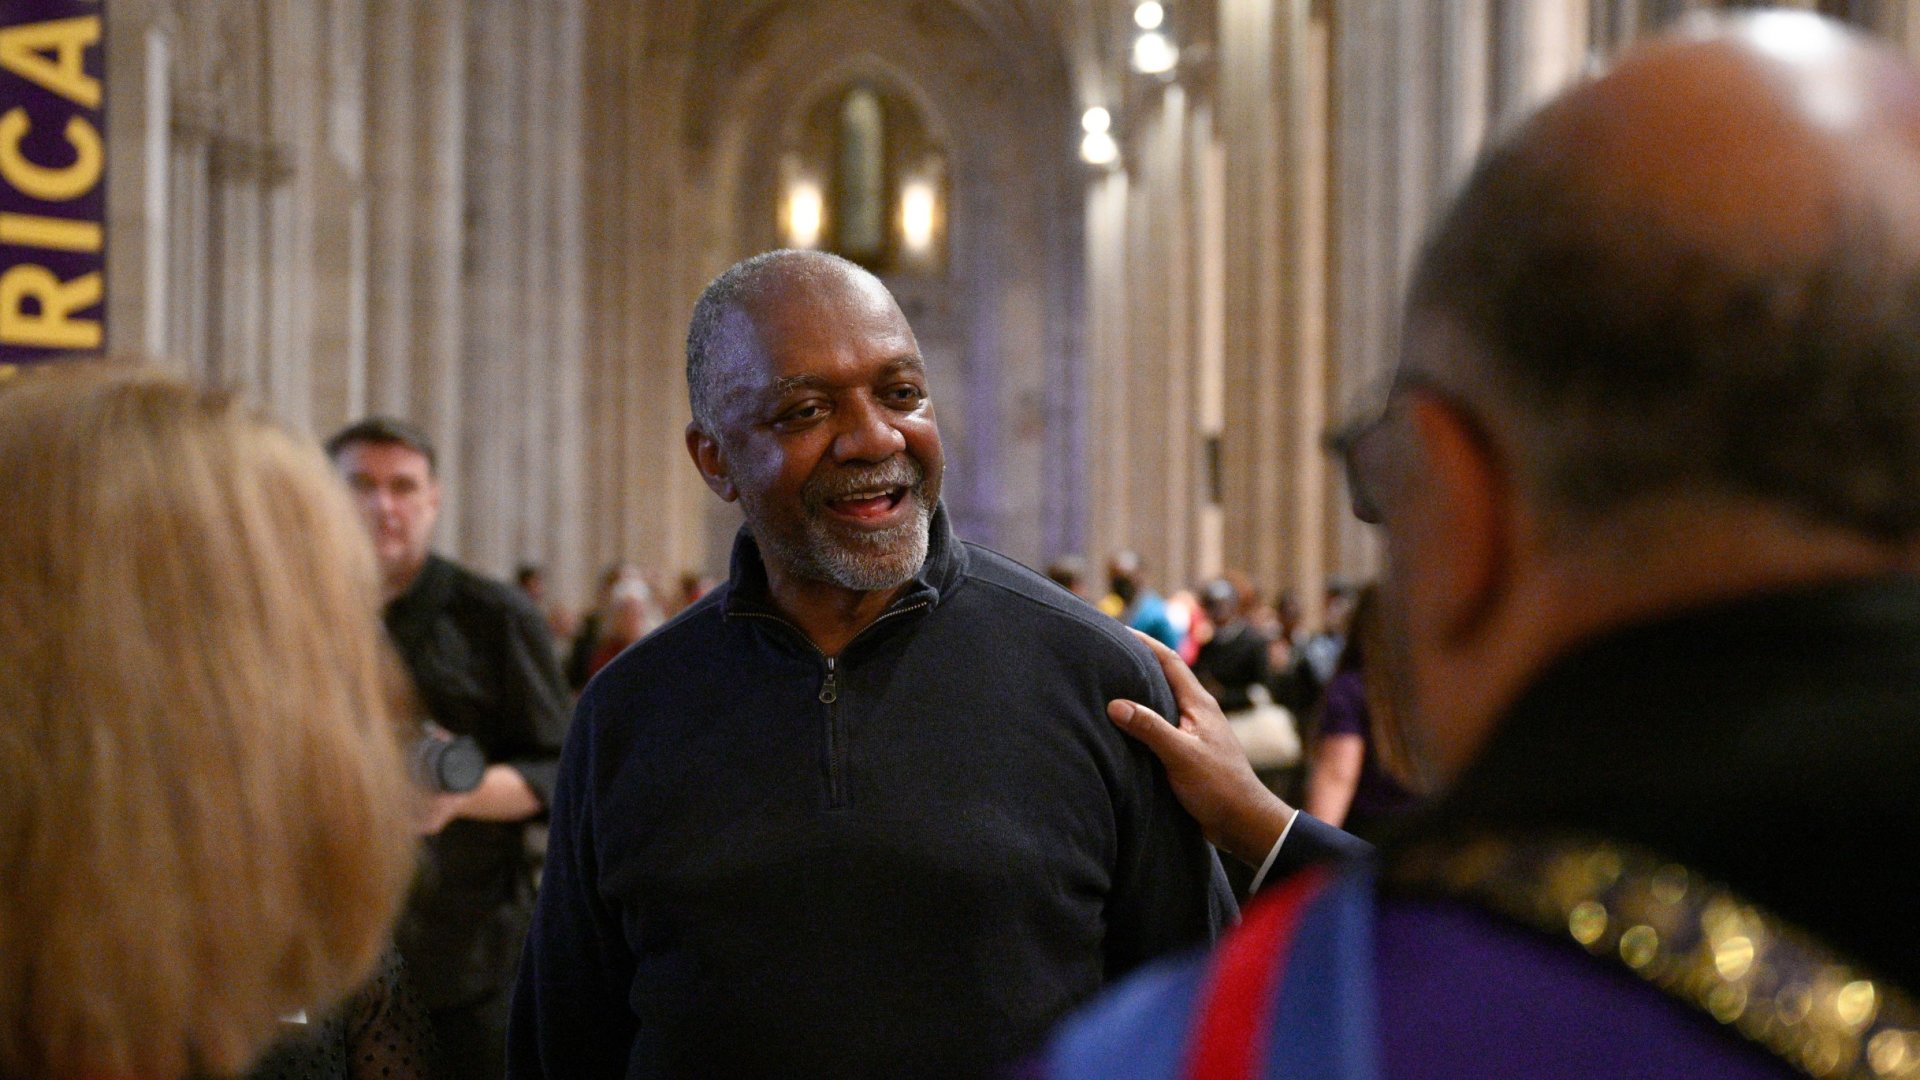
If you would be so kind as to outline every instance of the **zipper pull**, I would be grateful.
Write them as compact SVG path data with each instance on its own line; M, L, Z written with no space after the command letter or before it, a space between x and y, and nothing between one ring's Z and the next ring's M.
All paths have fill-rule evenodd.
M819 701L826 704L833 704L837 699L837 658L831 658L826 659L827 672L818 697Z

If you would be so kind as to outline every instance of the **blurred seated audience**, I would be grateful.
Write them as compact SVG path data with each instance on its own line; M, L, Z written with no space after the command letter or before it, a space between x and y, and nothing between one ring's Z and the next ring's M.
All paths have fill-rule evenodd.
M602 630L585 673L589 679L626 648L638 641L664 621L654 600L652 591L644 579L636 576L622 580L614 589L608 603Z
M549 596L545 570L540 564L527 562L517 566L514 582L542 614L558 650L560 642L569 642L577 631L578 620L570 609Z
M595 669L593 662L609 621L615 592L624 581L645 581L638 567L622 560L609 566L602 574L594 608L582 618L568 654L564 671L569 686L576 692L583 688Z
M1097 605L1102 611L1119 620L1129 627L1145 633L1178 652L1185 638L1169 615L1167 602L1146 583L1143 562L1138 554L1129 549L1114 553L1108 562L1109 593Z

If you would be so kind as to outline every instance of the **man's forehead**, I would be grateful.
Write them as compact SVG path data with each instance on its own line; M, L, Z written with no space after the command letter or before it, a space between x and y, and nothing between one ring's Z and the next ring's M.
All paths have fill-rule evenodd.
M731 375L757 383L783 381L807 375L824 362L853 357L868 359L879 357L913 367L920 364L915 336L890 295L876 283L867 288L857 279L842 278L829 284L812 281L783 285L732 307L721 319L720 337Z
M338 467L350 474L359 475L383 474L388 475L416 473L425 477L430 471L425 454L401 442L355 442L342 447L337 462Z

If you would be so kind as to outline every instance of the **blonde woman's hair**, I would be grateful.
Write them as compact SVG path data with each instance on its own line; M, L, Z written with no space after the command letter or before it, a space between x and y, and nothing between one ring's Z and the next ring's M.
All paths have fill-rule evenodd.
M0 692L0 1075L57 1079L87 1075L156 1078L239 1073L276 1032L276 1016L328 1006L371 974L413 867L411 804L393 717L395 663L385 651L370 544L321 454L227 397L123 366L65 365L0 381Z

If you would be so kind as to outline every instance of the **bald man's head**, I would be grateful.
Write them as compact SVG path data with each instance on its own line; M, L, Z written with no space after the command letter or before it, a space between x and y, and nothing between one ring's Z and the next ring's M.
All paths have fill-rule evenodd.
M1813 519L1892 539L1920 535L1920 83L1887 51L1811 14L1773 13L1689 22L1678 34L1625 56L1607 76L1562 95L1485 158L1430 242L1416 275L1410 306L1408 365L1479 398L1525 451L1516 465L1529 494L1553 509L1588 516L1648 495L1712 492L1767 499Z

